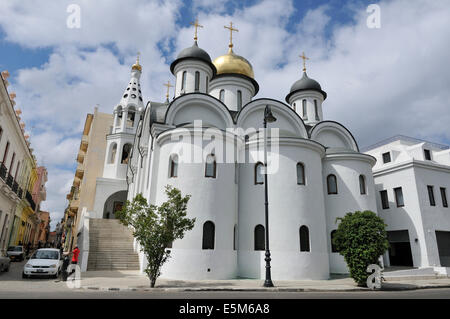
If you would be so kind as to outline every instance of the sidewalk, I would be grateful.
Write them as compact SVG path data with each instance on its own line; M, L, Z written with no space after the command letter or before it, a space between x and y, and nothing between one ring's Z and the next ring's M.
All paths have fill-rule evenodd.
M153 291L157 292L168 291L172 292L189 291L279 291L290 292L313 291L368 291L368 288L358 287L351 278L338 278L327 280L278 281L274 280L275 288L262 288L263 280L247 279L223 280L207 280L189 281L158 279L155 288L150 288L149 280L145 275L141 275L138 271L89 271L81 274L81 289L105 290L118 291ZM383 290L409 290L431 288L450 288L450 278L446 277L438 278L419 278L397 278L390 278L388 282L383 282Z

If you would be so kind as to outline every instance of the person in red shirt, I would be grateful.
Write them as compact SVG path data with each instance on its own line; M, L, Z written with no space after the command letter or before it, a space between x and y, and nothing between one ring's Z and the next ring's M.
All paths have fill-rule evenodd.
M77 245L75 245L75 247L72 253L73 253L72 260L71 264L76 264L78 263L78 259L80 251Z

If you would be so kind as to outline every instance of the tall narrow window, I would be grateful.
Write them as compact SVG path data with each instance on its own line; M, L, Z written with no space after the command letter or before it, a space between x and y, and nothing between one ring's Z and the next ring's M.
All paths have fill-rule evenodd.
M5 161L6 161L9 149L9 147L10 143L8 142L7 142L4 153L2 163L3 161L3 163L6 167Z
M296 103L293 103L294 112L297 112L296 107Z
M235 184L238 184L239 176L239 165L237 161L235 163L235 171L234 180Z
M382 190L384 191L380 191L380 195L382 204L382 208L385 209L389 209L389 204L388 195L386 190Z
M306 120L307 120L307 100L305 99L302 100L302 105L303 119Z
M385 164L391 162L391 157L390 152L387 152L382 154L383 162Z
M183 71L182 76L181 91L185 90L186 83L186 79L187 73L186 71Z
M113 143L111 147L110 155L108 164L113 164L115 163L115 159L117 151L117 144L115 143Z
M360 175L359 177L360 193L361 195L365 195L366 193L366 188L365 177L364 175Z
M132 145L128 143L126 144L125 144L123 148L122 155L121 163L123 164L127 164L129 160L131 154L132 146Z
M208 92L209 86L209 78L207 75L206 80L206 94L210 93Z
M331 233L330 240L331 238L331 251L334 253L338 252L338 251L335 244L334 245L333 240L335 236L336 230L333 230Z
M255 178L255 184L264 184L264 176L263 172L264 168L264 164L260 162L259 162L255 164L255 172L254 170Z
M337 180L335 175L331 174L327 176L327 186L328 194L336 194L338 193L337 186Z
M315 120L319 121L320 120L318 108L317 100L314 100L315 116Z
M428 192L429 200L431 206L436 206L434 195L434 187L429 185L427 187Z
M132 108L128 110L127 115L127 121L126 123L127 127L132 127L134 126L135 118L135 112L134 108Z
M172 178L177 177L178 167L178 155L175 154L170 156L169 171L169 177Z
M214 155L210 155L212 154L208 155L206 159L205 170L205 177L217 178L216 177L216 161Z
M397 207L403 207L404 205L404 200L402 190L402 188L400 187L396 188L394 188L394 190L396 201Z
M3 130L1 126L0 128L0 143L2 139Z
M203 225L203 232L202 249L214 249L215 235L215 227L214 223L210 221L206 221Z
M309 252L310 250L310 249L309 230L307 226L303 225L304 226L301 226L299 230L300 246L300 251L303 252Z
M305 185L305 168L303 163L297 163L296 167L297 175L297 184L300 185Z
M448 203L446 193L446 188L441 187L440 190L442 201L443 207L448 207Z
M9 170L11 175L13 167L15 158L15 153L13 153L11 160Z
M200 73L201 72L197 71L195 73L195 90L196 92L199 91L200 83Z
M20 161L18 161L16 168L15 174L14 177L15 182L16 181L18 173L20 166Z
M430 150L426 149L424 149L424 155L426 160L431 160L431 154Z
M242 93L239 89L237 92L237 109L238 111L241 110L242 106Z
M219 99L220 101L224 102L224 96L225 92L222 88L222 90L220 90Z
M265 227L260 224L256 226L254 232L254 248L256 251L265 250Z

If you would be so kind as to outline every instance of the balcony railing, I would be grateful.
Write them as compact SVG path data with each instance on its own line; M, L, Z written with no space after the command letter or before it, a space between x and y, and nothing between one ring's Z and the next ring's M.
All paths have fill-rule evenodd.
M25 196L28 202L29 202L32 209L34 211L36 207L36 205L33 199L31 194L27 191Z
M4 181L6 178L7 173L7 169L6 167L3 163L4 162L0 163L0 176Z
M12 188L13 183L14 179L13 178L9 173L6 180L6 184Z
M18 184L15 180L12 185L12 191L16 193L17 195L18 191Z

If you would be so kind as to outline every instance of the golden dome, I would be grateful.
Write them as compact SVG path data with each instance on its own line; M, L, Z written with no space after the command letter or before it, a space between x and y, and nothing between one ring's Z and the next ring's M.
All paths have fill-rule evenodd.
M217 70L217 75L222 74L241 74L246 76L254 80L254 74L253 69L249 61L242 57L238 55L234 54L234 53L230 46L228 53L217 58L213 62L213 63Z
M138 60L136 63L132 65L132 70L137 70L142 71L142 67L139 63Z

